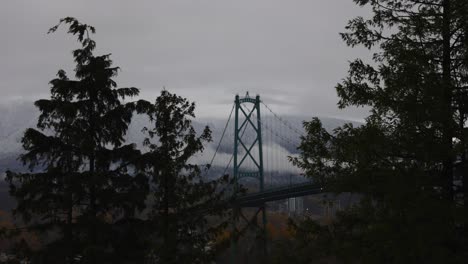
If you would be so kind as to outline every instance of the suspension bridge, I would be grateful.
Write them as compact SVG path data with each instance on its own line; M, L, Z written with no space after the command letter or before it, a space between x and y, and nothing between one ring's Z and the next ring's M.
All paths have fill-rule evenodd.
M268 202L321 193L323 188L301 176L301 170L293 165L290 159L298 155L298 147L303 136L302 129L275 113L267 104L260 100L259 94L253 98L248 93L243 97L236 95L234 103L217 144L216 149L211 159L209 168L212 175L224 175L229 174L234 178L229 206L233 211L231 245L234 252L239 238L246 230L252 227L261 231L259 236L263 243L263 248L266 254L266 227L267 223L266 204ZM243 212L243 208L254 209L253 216L247 217ZM242 227L238 225L243 219L246 225ZM233 253L233 262L235 263L237 253ZM242 187L247 187L247 192L241 192ZM260 213L262 219L257 220Z
M249 187L246 194L237 197L236 202L243 207L254 207L260 203L319 193L323 189L301 175L301 170L292 164L290 159L298 155L298 148L301 139L304 135L301 128L277 114L257 96L253 98L247 93L244 98L237 95L220 137L217 142L216 148L210 162L210 175L223 175L230 174L234 180L234 195L242 183ZM261 116L261 108L265 113Z

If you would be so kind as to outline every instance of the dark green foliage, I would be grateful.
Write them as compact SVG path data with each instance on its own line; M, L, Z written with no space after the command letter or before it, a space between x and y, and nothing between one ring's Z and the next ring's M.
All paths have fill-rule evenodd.
M330 230L326 227L322 226L310 219L302 220L299 224L291 220L288 223L288 230L291 234L292 238L278 240L272 242L272 253L267 263L277 264L286 263L335 263L331 261L336 258L330 257L333 248Z
M31 168L31 173L7 173L7 179L10 183L10 194L16 198L18 203L14 213L22 218L29 228L47 233L50 237L42 251L35 256L37 263L72 263L74 258L81 258L81 263L116 263L123 260L118 258L121 252L114 236L122 229L127 230L138 209L143 209L148 188L146 178L140 174L131 175L132 165L140 155L133 145L124 145L124 137L133 114L141 105L134 103L121 103L126 98L138 95L139 90L135 88L117 88L112 78L116 76L119 68L113 67L109 54L98 56L92 54L96 44L89 34L96 32L93 27L79 23L76 19L68 17L62 20L48 32L55 32L62 23L70 25L68 32L77 36L80 47L72 52L76 63L74 80L69 79L63 70L58 71L57 77L51 81L51 99L44 99L34 102L40 112L37 129L31 128L26 131L22 140L26 153L21 156L21 160ZM36 167L41 173L33 171Z
M151 255L164 263L207 263L213 257L209 242L214 240L220 229L224 226L224 222L212 223L208 222L210 216L221 216L223 211L219 203L224 193L218 189L218 185L226 179L207 182L202 178L202 168L193 161L203 150L203 143L211 140L211 132L207 126L199 137L192 126L192 119L194 115L195 104L181 97L163 90L150 111L151 127L144 128L148 135L144 143L149 150L143 157L143 167L151 182L152 193L151 198L152 209L150 219L154 245Z
M363 126L344 125L331 133L326 132L318 119L305 123L307 134L300 147L303 154L292 162L305 170L308 175L322 184L329 191L358 193L362 200L352 208L340 214L327 232L317 233L317 241L328 236L332 241L330 255L338 257L346 263L461 263L466 257L466 215L468 202L466 159L466 134L468 78L468 2L463 0L418 1L408 0L391 1L387 0L373 1L356 0L356 4L371 6L374 16L368 20L361 17L351 20L342 36L346 43L351 46L360 45L377 50L373 55L373 63L368 64L359 59L350 63L349 75L336 88L340 98L339 107L358 106L369 106L372 112ZM466 189L459 188L462 182Z

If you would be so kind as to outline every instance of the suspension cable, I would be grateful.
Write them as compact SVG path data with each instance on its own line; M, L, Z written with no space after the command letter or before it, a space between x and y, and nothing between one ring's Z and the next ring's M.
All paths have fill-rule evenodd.
M304 134L298 129L285 120L279 116L267 105L262 101L260 102L265 106L267 110L273 114L275 118L276 118L287 127L293 131L297 134L304 137Z
M230 112L228 119L226 123L220 139L217 146L214 154L209 164L208 170L207 168L205 175L212 166L214 160L220 147L226 131L232 116L232 114L235 106L233 103L233 106Z
M300 140L299 142L294 142L291 140L281 135L281 133L275 132L275 129L270 126L262 121L263 120L260 120L260 124L265 128L271 132L271 134L282 140L284 142L289 144L298 146L300 144ZM295 132L302 136L304 135L297 132ZM251 114L255 117L256 117L255 113ZM276 115L277 119L279 118ZM292 129L291 127L288 128ZM284 122L283 123L284 125Z

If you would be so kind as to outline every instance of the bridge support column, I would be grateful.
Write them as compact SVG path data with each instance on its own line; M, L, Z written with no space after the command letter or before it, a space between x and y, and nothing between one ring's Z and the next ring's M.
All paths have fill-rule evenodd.
M233 194L235 198L241 189L239 183L242 178L250 177L258 180L258 192L264 192L264 169L263 158L262 135L262 130L260 108L260 95L252 99L247 92L245 97L241 98L237 94L235 98L235 112L234 155L234 192ZM262 248L261 252L264 259L267 255L267 223L266 206L264 202L256 211L252 219L247 219L242 213L241 207L233 208L233 212L232 221L234 222L233 226L231 242L232 242L232 262L236 264L237 254L237 241L242 234L251 226L255 226L260 229L259 235L262 242ZM254 131L255 135L253 142L249 142L242 137L249 126ZM247 226L239 231L237 231L236 221L241 217L247 222ZM255 170L245 168L245 161L250 161L254 166ZM258 214L262 212L261 224L258 223ZM258 147L258 153L253 152L254 147ZM252 110L248 106L244 106L248 104L253 104ZM241 114L242 118L238 118Z

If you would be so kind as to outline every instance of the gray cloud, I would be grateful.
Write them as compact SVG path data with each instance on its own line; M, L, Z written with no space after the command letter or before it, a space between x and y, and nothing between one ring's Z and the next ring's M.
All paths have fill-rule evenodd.
M204 117L227 115L235 94L249 91L252 95L257 93L277 111L286 114L297 114L361 118L367 113L365 109L336 110L337 97L333 87L347 74L347 60L368 55L363 49L352 49L345 46L337 33L344 30L347 20L357 15L366 15L368 11L356 7L351 0L323 0L319 1L301 0L248 0L226 1L212 0L184 1L180 0L162 1L84 0L80 1L50 0L45 1L25 0L21 1L4 1L0 10L0 32L2 36L0 74L0 86L3 102L14 99L33 100L48 96L48 82L61 67L70 72L73 66L70 51L78 45L72 37L65 35L64 31L49 36L45 32L63 16L72 16L97 27L98 53L111 53L116 65L121 66L122 70L117 80L121 86L135 86L141 89L143 98L153 99L163 86L198 103L198 115Z

